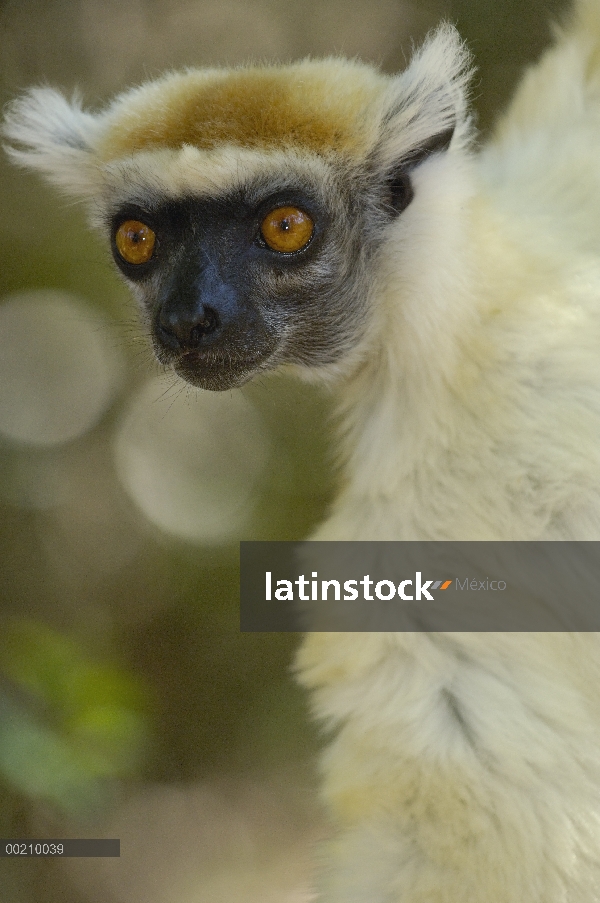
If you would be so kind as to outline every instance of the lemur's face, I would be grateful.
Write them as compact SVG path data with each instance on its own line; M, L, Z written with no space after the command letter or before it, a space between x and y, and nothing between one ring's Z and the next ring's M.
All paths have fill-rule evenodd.
M444 25L428 40L403 74L389 78L362 64L334 59L224 70L187 70L127 91L101 112L93 115L49 88L34 89L10 106L2 130L13 159L40 170L63 189L89 203L93 221L108 232L117 265L130 284L148 322L158 358L195 386L220 390L242 385L257 373L284 363L335 373L368 332L369 294L377 274L377 254L390 224L413 200L413 171L432 155L446 153L458 124L456 148L468 135L465 95L468 57L454 29ZM431 194L416 222L420 234L435 204ZM407 248L405 229L398 246Z
M194 386L222 390L242 385L258 372L286 363L320 367L333 362L357 342L364 327L366 302L361 273L365 266L367 243L359 199L331 177L312 181L290 167L284 172L259 176L214 194L188 194L167 200L148 189L131 193L134 199L121 202L109 218L114 259L124 276L131 282L149 324L156 356Z

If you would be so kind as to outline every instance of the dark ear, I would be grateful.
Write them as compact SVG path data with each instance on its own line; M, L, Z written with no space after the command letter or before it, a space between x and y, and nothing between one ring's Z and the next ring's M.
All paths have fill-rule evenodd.
M2 136L6 139L5 150L13 161L20 165L40 171L52 182L73 195L81 197L93 196L97 190L98 163L94 150L94 143L99 130L100 117L83 111L76 96L70 103L61 93L49 88L34 88L8 106L1 130Z
M401 213L412 201L414 194L410 177L412 169L434 154L446 151L450 144L456 128L455 123L442 133L433 136L416 149L404 160L400 164L387 183L385 190L385 205L396 214Z
M378 140L372 152L372 165L379 183L387 186L390 206L399 213L410 203L412 196L410 173L432 155L446 151L453 140L459 145L467 142L470 130L470 121L467 111L467 88L471 73L469 67L470 57L456 30L448 24L442 24L427 40L405 71L391 80L384 102Z

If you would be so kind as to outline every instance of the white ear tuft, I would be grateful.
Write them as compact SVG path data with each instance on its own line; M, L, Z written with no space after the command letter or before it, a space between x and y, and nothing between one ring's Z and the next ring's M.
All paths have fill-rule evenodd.
M60 93L50 88L34 88L8 106L1 132L8 142L4 149L15 163L40 171L52 182L71 194L84 197L92 194L97 183L97 162L93 147L95 138L98 133L99 117L84 112L77 97L70 102Z
M467 110L467 89L472 72L470 54L455 28L446 22L430 34L421 48L412 59L407 69L391 81L384 103L382 126L375 153L377 167L388 168L412 162L448 145L451 138L457 146L465 145L470 135L470 120Z

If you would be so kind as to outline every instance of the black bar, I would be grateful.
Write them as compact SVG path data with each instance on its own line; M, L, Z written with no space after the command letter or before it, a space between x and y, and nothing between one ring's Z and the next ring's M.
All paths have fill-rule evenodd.
M20 858L35 857L120 857L120 839L0 839L0 857Z
M600 631L600 541L549 541L521 542L480 541L460 542L316 541L312 542L241 542L240 547L240 626L242 631L398 632L407 631Z

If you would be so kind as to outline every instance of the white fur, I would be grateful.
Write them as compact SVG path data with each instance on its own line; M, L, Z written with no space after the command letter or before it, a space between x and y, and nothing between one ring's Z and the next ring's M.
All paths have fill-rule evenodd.
M94 142L101 130L101 118L83 111L77 96L69 103L63 95L53 89L41 87L33 89L10 106L4 120L2 132L12 143L4 148L15 163L35 169L43 173L55 184L70 194L91 198L98 189L98 168L94 153Z
M341 430L347 481L329 520L315 533L314 539L600 539L600 78L600 4L589 1L537 67L528 74L493 143L472 161L451 153L426 162L416 173L415 200L393 227L373 305L377 315L355 372L339 386ZM323 885L323 903L592 903L600 898L600 638L597 634L309 634L296 662L302 682L313 690L313 711L338 730L323 759L324 793L337 828Z
M407 69L390 82L383 101L383 114L386 124L382 135L378 135L377 160L384 166L391 166L413 148L452 125L456 126L453 138L454 149L464 148L470 136L470 121L466 106L466 91L471 74L469 54L454 28L443 23L430 35L411 61Z
M179 149L162 149L139 153L104 165L100 168L97 190L101 203L94 211L96 216L102 217L106 210L118 207L125 200L142 203L148 193L161 198L177 198L207 195L215 197L247 185L264 174L266 168L273 172L289 173L290 182L303 179L321 187L324 195L331 176L330 169L322 159L312 155L300 154L291 150L257 150L228 146L215 150L202 150L188 144Z

